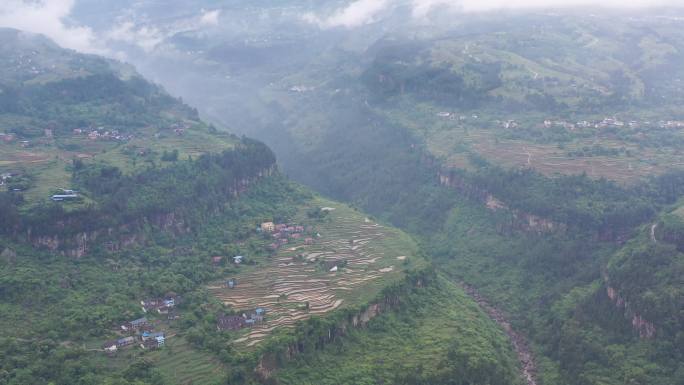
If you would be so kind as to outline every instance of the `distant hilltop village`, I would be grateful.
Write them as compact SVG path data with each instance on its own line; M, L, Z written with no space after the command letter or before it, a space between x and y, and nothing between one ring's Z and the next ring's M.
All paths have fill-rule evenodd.
M665 129L684 128L684 121L680 120L660 120L656 121L642 120L631 120L627 121L614 117L605 117L600 120L582 120L574 122L565 120L555 119L546 119L537 125L547 128L560 127L571 130L587 128L604 128L613 127L617 128L628 127L632 128L649 127L657 127ZM450 112L441 111L436 114L438 117L453 120L464 121L481 119L478 115L474 114L469 116L464 115L460 115ZM522 124L513 118L508 120L494 120L496 124L506 129L513 129L518 127Z

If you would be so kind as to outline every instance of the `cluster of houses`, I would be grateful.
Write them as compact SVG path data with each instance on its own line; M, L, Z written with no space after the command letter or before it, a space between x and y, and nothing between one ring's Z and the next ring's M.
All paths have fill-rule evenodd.
M76 128L71 132L75 135L86 135L88 139L93 140L99 140L122 141L128 141L132 139L134 135L125 135L121 134L118 130L107 130L103 127L99 127L95 128L89 128L85 129L81 128Z
M547 128L556 127L562 127L568 130L573 130L585 128L594 128L598 129L611 127L618 128L628 127L632 128L647 127L656 127L668 129L684 128L684 121L676 120L660 120L656 122L635 120L624 121L614 117L606 117L602 119L593 121L585 120L574 122L563 120L557 120L547 119L542 122L543 127ZM470 119L479 119L478 115L469 116L456 114L451 112L442 111L437 113L437 117L452 120L464 121ZM515 120L510 119L508 120L496 120L495 123L505 129L514 129L519 127L520 123Z
M103 344L103 350L108 353L114 353L121 349L133 346L137 344L144 349L156 349L164 346L166 337L164 332L155 332L147 318L140 318L121 325L122 332L132 334L128 336L113 340L108 341Z
M246 327L250 327L265 321L266 308L257 307L254 311L246 312L240 315L223 315L217 318L217 327L218 331L225 331L227 330L232 331L239 330Z
M305 244L309 245L313 244L314 240L312 237L308 237L305 235L311 232L311 228L305 228L304 226L291 224L276 224L273 222L263 222L257 229L258 232L266 233L270 234L274 241L274 242L269 245L270 249L276 250L282 246L289 243L290 241L303 240Z
M173 131L176 135L181 136L184 134L185 130L189 129L191 126L189 123L185 122L177 122L168 127L170 128L168 129L173 130Z
M120 349L126 348L137 344L144 349L157 349L165 345L166 336L164 332L155 331L150 321L145 317L137 319L133 320L120 325L120 330L125 336L115 340L108 341L103 344L103 350L108 353L114 353ZM178 304L180 297L173 293L169 293L162 298L149 299L141 301L142 310L146 313L155 311L160 314L166 315L169 320L173 320L179 318L174 308Z
M464 121L470 118L475 120L479 119L479 116L473 113L470 117L465 115L458 115L454 113L450 112L442 111L437 113L437 116L441 118L452 120Z
M7 144L12 143L17 140L17 136L15 134L11 133L0 133L0 141ZM19 143L21 147L26 148L31 146L31 145L30 141L26 140L20 140Z
M614 117L606 117L601 120L595 121L589 121L585 120L574 122L570 122L562 120L544 120L543 125L545 128L558 127L562 127L566 129L571 130L586 128L594 128L598 129L607 128L622 128L627 127L631 128L648 127L656 127L669 129L676 128L684 128L684 121L668 120L662 120L655 122L634 120L624 121Z
M160 314L170 314L177 304L180 298L174 293L169 293L162 298L159 298L144 300L141 301L142 310L146 313L153 311L155 311Z

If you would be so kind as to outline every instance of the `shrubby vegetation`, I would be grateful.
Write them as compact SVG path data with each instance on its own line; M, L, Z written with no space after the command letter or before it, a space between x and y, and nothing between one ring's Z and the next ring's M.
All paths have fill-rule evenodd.
M227 150L220 154L206 154L194 160L178 162L173 167L151 168L135 175L126 175L116 167L100 164L75 166L73 178L77 187L83 189L96 203L82 209L67 212L62 205L51 203L32 208L22 215L18 215L21 198L13 193L2 194L0 209L4 224L0 233L13 234L31 230L33 234L67 235L130 224L146 220L152 220L154 216L174 213L184 217L186 221L203 219L204 213L219 209L229 200L234 197L262 174L269 174L274 168L275 158L272 152L262 143L245 139L235 149ZM68 224L58 226L58 222Z
M383 295L388 302L396 301L392 311L386 311L372 320L366 327L358 329L350 328L343 331L342 335L325 344L317 344L316 336L340 332L339 320L321 320L309 323L305 333L310 336L310 344L302 348L302 352L275 374L279 384L371 384L386 383L412 385L422 384L479 385L510 385L520 383L513 354L504 334L465 295L461 290L442 277L433 277L430 282L419 288L386 290Z
M231 271L230 266L217 269L211 266L210 255L232 251L256 254L263 251L249 240L255 224L266 218L284 219L294 214L295 209L312 196L276 175L254 183L239 199L224 198L220 213L209 211L198 200L196 206L186 201L184 208L202 215L202 225L195 228L192 234L169 237L160 231L146 230L147 240L145 245L114 253L96 249L89 255L78 260L61 257L1 238L0 249L10 248L18 256L0 259L0 323L6 335L0 341L0 384L52 383L59 384L163 384L161 372L143 358L113 371L105 356L84 350L81 344L103 339L119 324L143 315L138 304L142 298L161 296L169 292L183 294L180 309L182 317L175 326L180 333L174 338L186 338L196 349L213 351L230 370L250 373L244 362L254 363L254 356L242 358L229 353L229 336L217 334L215 326L217 312L227 311L202 288L207 281L223 277ZM204 161L221 163L236 161L226 153ZM103 186L101 197L118 190ZM220 181L222 168L213 168L215 178Z

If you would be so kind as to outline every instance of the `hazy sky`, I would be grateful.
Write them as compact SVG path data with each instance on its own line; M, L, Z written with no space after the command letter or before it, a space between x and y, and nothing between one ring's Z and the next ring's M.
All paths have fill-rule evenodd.
M352 28L372 22L378 19L387 11L399 5L408 3L412 7L414 17L427 17L431 11L438 9L445 9L456 12L472 12L493 11L503 9L557 8L587 6L600 6L610 8L634 8L672 6L684 6L684 0L353 0L350 4L327 15L308 14L304 16L305 20L316 23L323 28L345 27Z
M46 35L62 46L85 52L98 53L109 53L106 47L108 41L116 40L138 44L144 49L153 49L167 34L153 26L138 26L129 21L121 21L115 25L110 26L110 31L99 37L88 26L74 25L69 20L69 16L77 0L0 0L0 27L9 27ZM304 20L318 25L322 28L332 28L339 27L354 28L377 20L397 6L408 4L413 10L414 17L421 18L428 17L431 11L447 9L458 12L470 12L541 7L564 7L584 5L627 8L671 5L676 6L684 6L684 0L351 0L348 5L323 15L309 13L302 15ZM220 10L210 10L198 9L196 20L192 21L197 28L208 28L222 23Z

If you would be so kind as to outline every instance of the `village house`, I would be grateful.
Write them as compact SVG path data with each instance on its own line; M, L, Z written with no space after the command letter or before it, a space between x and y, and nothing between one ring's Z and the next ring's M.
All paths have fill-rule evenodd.
M51 196L51 200L56 202L67 201L71 201L75 200L79 198L79 194L55 194Z
M312 238L308 237L310 238L305 238L304 242L306 246L307 245L313 245L313 238Z
M264 321L265 312L264 308L259 307L254 310L254 311L247 314L243 314L242 316L245 320L245 324L248 326L252 326L256 324L261 323Z
M124 347L129 346L135 343L135 338L131 336L132 337L127 337L117 340L117 347L120 348Z
M261 230L264 231L269 232L273 232L275 229L275 224L272 222L265 222L260 225Z
M136 331L141 330L149 325L147 318L143 317L129 322L120 326L123 331Z
M103 350L108 353L113 353L117 351L118 347L117 340L111 340L113 341L108 341L103 344Z
M222 316L218 318L217 327L218 331L233 330L237 330L241 329L246 326L245 319L241 316Z
M231 289L235 288L235 287L237 284L237 280L231 278L226 281L226 287L227 287Z
M145 340L140 344L141 348L146 349L151 349L149 350L161 348L165 343L165 337L163 336L159 336L154 338Z
M239 330L246 327L250 327L263 322L266 312L265 308L258 307L254 311L243 313L242 315L224 316L219 317L217 324L217 328L219 331L230 330Z
M141 336L142 341L153 340L158 338L159 337L165 338L165 333L163 332L143 332Z
M160 314L168 314L173 308L173 306L165 305L163 305L157 308L157 312Z
M233 256L233 262L236 264L241 264L243 262L244 258L244 256L237 255L239 256Z
M168 309L175 307L178 301L179 297L174 293L169 293L163 298L159 299L155 299L145 300L141 301L141 305L144 312L147 312L151 310L159 310L160 308L164 308L163 311L168 312Z
M212 263L215 267L216 266L220 265L223 260L223 257L221 256L213 256L212 259Z

